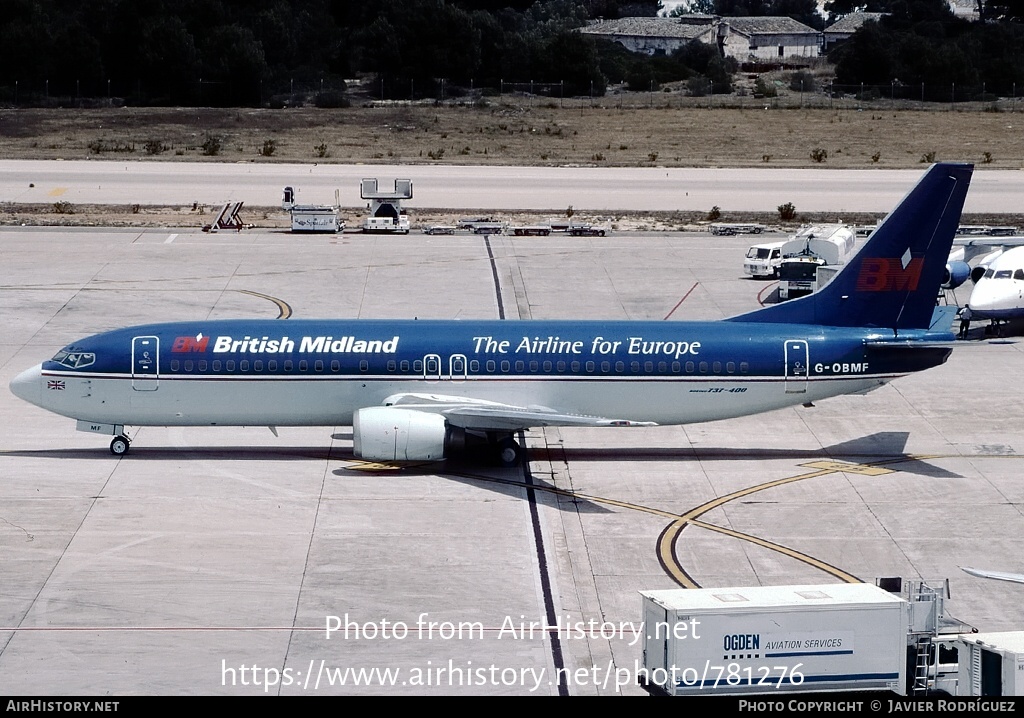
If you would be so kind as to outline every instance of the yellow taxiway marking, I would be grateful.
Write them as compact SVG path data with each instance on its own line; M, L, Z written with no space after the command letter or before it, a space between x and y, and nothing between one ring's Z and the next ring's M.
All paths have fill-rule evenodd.
M292 314L292 309L288 303L283 300L272 296L249 290L235 290L241 293L267 300L273 303L278 307L279 311L278 319L288 319Z
M53 197L57 197L61 196L67 192L68 188L66 187L56 187L48 192L48 196Z
M658 540L657 549L659 560L670 577L685 588L697 588L701 587L686 572L678 560L675 549L681 532L690 524L752 542L796 559L848 582L862 582L857 577L811 556L763 539L698 521L699 517L734 500L768 489L804 480L841 472L875 476L895 472L877 464L903 462L924 457L901 456L871 464L859 464L830 460L808 462L800 466L816 470L794 476L767 482L730 493L709 501L682 514L663 531Z
M390 462L386 462L363 461L356 460L343 467L346 469L356 471L394 471L411 468L416 468L424 466L428 466L435 462L402 462L398 461Z

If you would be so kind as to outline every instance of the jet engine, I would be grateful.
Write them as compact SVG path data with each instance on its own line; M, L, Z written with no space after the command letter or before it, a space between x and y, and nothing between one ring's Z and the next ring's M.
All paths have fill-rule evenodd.
M356 410L353 419L353 448L356 457L372 460L441 460L464 440L465 432L461 428L448 426L444 417L438 414L390 407L369 407Z
M942 287L946 289L954 289L965 283L968 279L972 278L971 272L971 268L966 262L960 261L951 261L946 264Z

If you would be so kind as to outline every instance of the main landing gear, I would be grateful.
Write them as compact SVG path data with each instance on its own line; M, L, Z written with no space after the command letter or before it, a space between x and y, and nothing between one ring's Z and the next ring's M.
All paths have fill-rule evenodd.
M110 442L110 450L112 454L119 457L125 455L129 450L131 441L126 435L118 435Z
M494 451L494 455L499 466L507 468L515 467L523 461L524 451L511 435L499 435L492 438L492 447Z

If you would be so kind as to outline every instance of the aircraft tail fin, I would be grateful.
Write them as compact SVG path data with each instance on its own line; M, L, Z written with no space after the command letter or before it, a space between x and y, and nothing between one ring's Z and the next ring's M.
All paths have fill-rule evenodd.
M929 329L948 257L959 223L974 165L962 163L937 163L930 168L917 184L885 218L861 249L823 289L810 295L727 319L734 321L890 328L894 329Z

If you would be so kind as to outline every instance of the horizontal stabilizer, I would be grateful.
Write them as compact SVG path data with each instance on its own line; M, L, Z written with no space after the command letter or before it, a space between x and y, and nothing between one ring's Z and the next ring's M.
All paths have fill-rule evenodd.
M941 305L935 307L932 316L929 329L935 331L949 331L958 311L957 307L953 305Z

